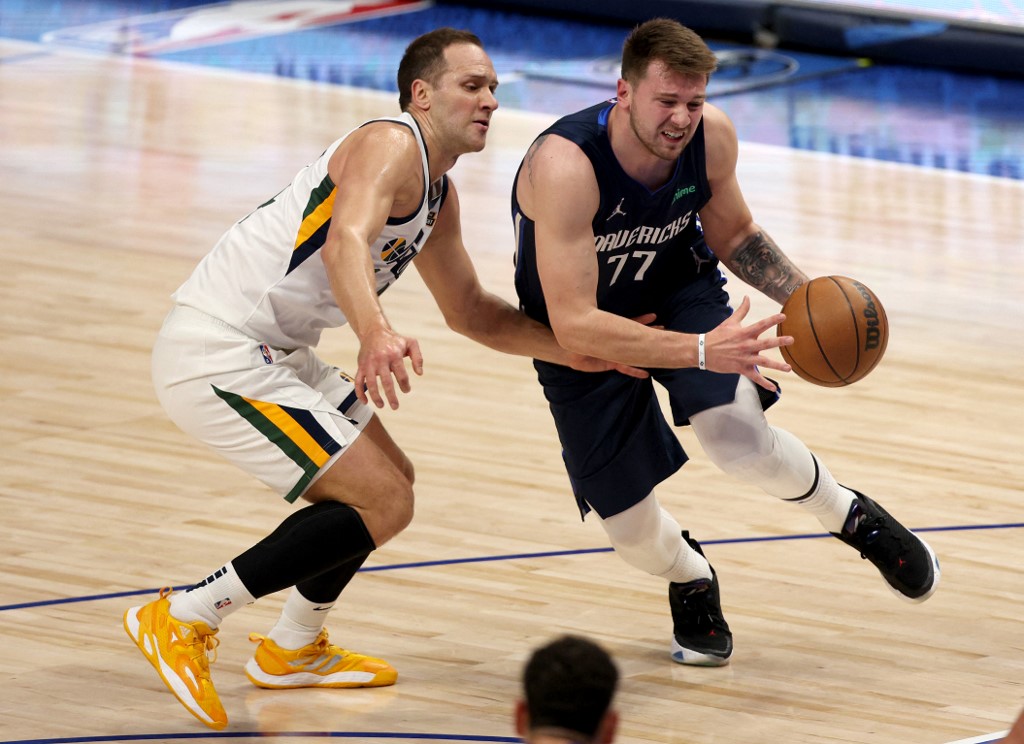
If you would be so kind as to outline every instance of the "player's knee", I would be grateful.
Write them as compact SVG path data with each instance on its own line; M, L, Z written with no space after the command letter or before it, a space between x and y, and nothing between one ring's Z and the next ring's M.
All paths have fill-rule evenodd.
M397 464L403 476L408 482L411 487L415 483L415 469L411 460L407 457L406 457L403 452L401 461Z
M414 516L415 498L411 480L407 480L403 488L395 500L395 535L407 528L412 521Z
M701 419L694 429L708 459L720 470L734 477L744 480L751 480L776 466L777 455L771 430L757 421L751 422L736 417L718 414L716 418L706 417ZM708 426L709 420L714 425Z
M374 524L372 531L378 548L385 542L396 536L409 526L414 516L414 493L411 482L405 479L400 479L394 485L387 497L381 501L373 511L372 520Z
M730 403L714 407L691 415L690 420L692 428L709 460L722 471L734 477L748 481L775 467L776 447L775 436L765 417L756 388L747 378L740 378L734 400Z

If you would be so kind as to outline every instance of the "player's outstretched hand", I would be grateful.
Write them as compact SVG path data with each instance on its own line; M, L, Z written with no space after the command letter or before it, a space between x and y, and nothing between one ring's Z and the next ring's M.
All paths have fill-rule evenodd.
M384 408L384 396L392 409L397 409L399 404L395 387L395 382L404 394L411 391L410 379L404 361L407 356L411 360L413 371L418 375L423 375L423 358L417 340L399 335L390 329L381 328L362 339L358 356L358 368L354 379L355 391L359 400L365 404L369 398L378 408Z
M785 315L777 313L743 327L742 322L750 310L749 297L745 297L732 315L713 330L705 335L706 369L717 372L742 374L766 389L776 391L776 386L762 375L759 368L763 367L785 372L791 371L791 367L783 361L766 356L762 352L774 348L791 345L794 341L792 336L773 336L761 338L762 334L785 320Z

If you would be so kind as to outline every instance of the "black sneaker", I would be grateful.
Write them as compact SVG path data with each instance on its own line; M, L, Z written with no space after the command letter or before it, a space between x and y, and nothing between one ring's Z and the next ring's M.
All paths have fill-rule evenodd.
M717 575L712 567L712 579L700 579L685 583L670 582L669 587L669 602L673 620L672 657L677 663L704 666L719 666L727 664L733 650L732 635L722 613ZM703 552L698 542L690 538L688 532L682 531L683 537L690 546L703 556Z
M940 577L939 562L929 545L903 526L875 501L854 490L857 498L851 506L849 514L841 532L832 534L845 543L855 548L878 569L892 590L900 596L912 602L922 602L929 598L937 588Z

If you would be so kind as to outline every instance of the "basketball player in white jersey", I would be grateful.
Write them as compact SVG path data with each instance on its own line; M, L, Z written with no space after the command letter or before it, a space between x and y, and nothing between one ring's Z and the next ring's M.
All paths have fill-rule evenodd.
M419 375L424 363L417 341L391 327L377 298L415 258L418 270L451 328L498 351L541 358L581 370L643 372L564 351L548 329L482 288L461 238L458 194L446 174L463 154L482 150L495 108L496 73L478 38L469 32L440 28L411 42L398 69L401 116L368 122L335 142L284 189L231 227L173 296L174 305L155 343L152 374L160 402L176 424L290 501L304 504L264 539L183 592L169 593L124 613L124 627L176 697L197 719L217 730L227 725L227 716L211 680L208 654L223 618L260 597L292 587L280 618L267 635L250 635L258 645L245 670L252 683L265 688L386 686L394 683L398 673L385 661L347 651L329 642L324 617L370 553L405 528L413 516L413 465L373 415L370 405L398 407L397 392L411 389L405 359ZM352 378L319 359L313 351L323 329L348 324L359 339L358 367Z

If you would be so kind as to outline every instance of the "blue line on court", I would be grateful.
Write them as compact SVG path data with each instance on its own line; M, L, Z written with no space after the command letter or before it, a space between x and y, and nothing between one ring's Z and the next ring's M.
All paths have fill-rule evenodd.
M296 738L340 738L451 741L478 742L504 742L521 744L521 739L515 737L475 735L375 732L355 732L339 731L317 732L289 731L275 732L249 731L247 732L213 732L105 735L49 738L1 741L0 744L93 744L104 742L187 740L257 738L262 739L279 737Z
M404 563L360 568L360 573L415 568L422 568L461 564L556 557L611 552L611 547L473 557ZM144 589L84 596L52 599L5 605L0 605L0 611L24 609L152 594L160 589ZM702 545L755 543L830 538L828 533L807 533L790 535L719 539L702 541ZM1024 522L980 525L966 525L939 527L914 528L912 532L949 532L1006 529L1018 529L1024 527ZM177 590L188 588L190 584L171 588Z

